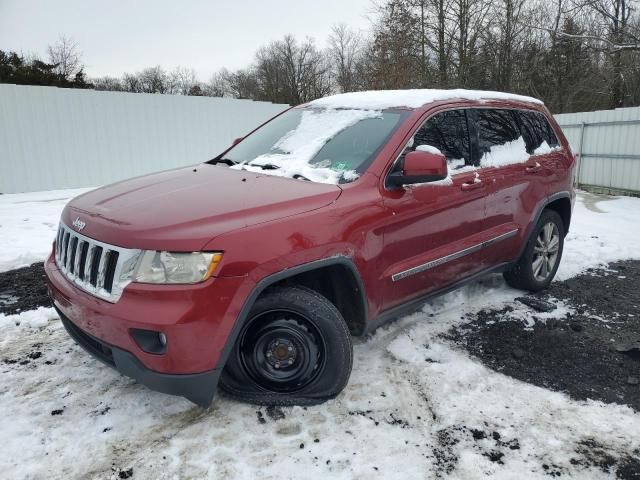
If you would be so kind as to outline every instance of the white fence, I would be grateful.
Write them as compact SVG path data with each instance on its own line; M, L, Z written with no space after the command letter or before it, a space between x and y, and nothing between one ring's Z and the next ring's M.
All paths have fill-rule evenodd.
M141 174L205 161L223 150L234 138L242 136L259 124L285 109L287 105L219 98L123 93L0 84L0 193L9 193L102 185ZM580 154L579 183L587 187L594 187L607 191L640 192L640 107L611 110L555 115L576 153Z
M555 117L568 139L574 151L580 158L578 182L581 186L598 191L640 194L640 107L609 110L555 115Z
M234 138L244 135L261 123L289 106L285 105L231 99L109 92L0 84L0 193L9 193L102 185L141 174L201 162L211 158L228 146Z

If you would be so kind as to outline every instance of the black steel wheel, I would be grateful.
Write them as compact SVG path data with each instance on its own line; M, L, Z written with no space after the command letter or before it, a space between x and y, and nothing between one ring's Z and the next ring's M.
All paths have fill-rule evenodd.
M352 348L350 334L343 318L333 304L313 290L298 286L274 288L268 291L257 300L239 334L220 381L221 388L231 396L254 403L269 405L306 405L319 403L337 395L347 383L352 365Z
M323 372L326 358L326 352L323 340L312 319L289 310L274 310L261 313L252 318L245 328L241 335L236 353L243 368L256 384L267 390L286 393L300 391Z

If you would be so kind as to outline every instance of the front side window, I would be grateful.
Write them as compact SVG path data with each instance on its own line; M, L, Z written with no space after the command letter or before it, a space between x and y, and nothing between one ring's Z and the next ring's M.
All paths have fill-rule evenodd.
M303 107L289 110L261 127L227 152L223 159L219 157L209 163L217 163L222 161L232 164L233 168L324 183L343 183L355 180L366 170L377 154L409 112L402 110L326 109Z
M410 140L404 151L389 173L397 173L403 169L404 157L408 152L421 149L432 152L437 151L446 156L450 174L454 174L466 166L472 166L469 132L465 110L451 110L436 114L423 123Z
M449 169L454 171L465 166L471 165L470 142L466 114L465 110L451 110L436 114L425 122L415 134L413 140L412 150L423 148L433 147L440 151L447 159Z

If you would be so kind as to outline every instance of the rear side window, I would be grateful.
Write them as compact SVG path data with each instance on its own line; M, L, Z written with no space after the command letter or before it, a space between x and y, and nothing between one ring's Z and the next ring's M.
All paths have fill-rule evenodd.
M425 122L415 134L410 149L414 150L421 146L426 147L435 147L447 158L449 169L455 170L471 164L469 129L468 129L466 112L463 110L451 110L436 114Z
M477 166L488 166L494 163L494 158L497 160L495 163L502 163L499 158L505 155L512 155L514 151L518 150L517 142L522 142L520 128L513 111L505 109L477 109L473 111L475 127L478 135L478 146L473 155L473 164ZM524 150L524 145L521 146L522 150Z
M547 119L542 113L531 111L519 111L515 113L518 116L522 132L526 145L527 152L532 155L537 151L542 153L547 151L543 144L546 142L547 146L553 148L560 145L554 131Z

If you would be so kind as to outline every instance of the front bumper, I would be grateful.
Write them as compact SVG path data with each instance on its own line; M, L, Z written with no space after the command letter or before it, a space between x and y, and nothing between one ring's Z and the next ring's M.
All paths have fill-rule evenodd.
M156 285L130 284L117 303L110 303L93 296L75 287L58 269L52 256L45 263L50 295L66 329L78 344L101 361L154 390L185 397L197 404L205 406L211 403L223 365L223 352L251 285L246 277L213 278L199 285ZM167 340L166 352L160 354L145 352L132 335L132 329L150 330L165 333Z
M65 328L71 337L84 349L90 354L107 365L153 390L168 394L182 396L195 403L204 407L209 406L213 399L222 368L217 368L209 371L196 374L166 374L153 371L148 369L132 354L115 346L109 345L83 331L70 320L56 307L58 313Z

